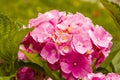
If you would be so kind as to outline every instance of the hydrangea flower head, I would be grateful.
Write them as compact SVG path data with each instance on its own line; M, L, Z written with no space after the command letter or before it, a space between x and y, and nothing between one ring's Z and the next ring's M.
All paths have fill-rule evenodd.
M29 33L22 43L23 43L25 47L29 48L29 44L32 44L33 47L32 48L38 52L42 58L48 62L50 68L51 65L51 69L57 70L59 69L63 74L68 75L65 78L67 79L67 77L68 76L71 76L71 78L78 79L80 79L88 74L92 72L91 64L95 57L97 59L96 62L95 66L98 67L105 59L107 57L111 47L112 43L111 41L112 37L105 29L99 26L100 25L94 26L91 20L80 13L73 14L71 13L66 14L65 12L60 12L56 10L52 10L43 14L41 12L36 19L30 19L28 27L31 28L31 27L35 27L35 29Z

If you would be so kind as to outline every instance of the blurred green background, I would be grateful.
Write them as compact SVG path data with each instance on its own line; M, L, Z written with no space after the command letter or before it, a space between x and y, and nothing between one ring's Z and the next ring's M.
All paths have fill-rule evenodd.
M89 1L83 0L0 0L0 12L1 12L8 16L12 19L25 25L27 25L29 20L29 19L37 17L38 13L43 13L50 10L55 9L59 10L60 11L72 12L73 13L80 12L82 13L87 17L91 18L94 24L98 24L102 26L113 35L115 41L116 40L120 40L119 32L112 19L106 9L103 8L105 7L101 7L100 2L99 0L91 0L92 1L91 3L90 0L87 0ZM96 2L92 2L94 1Z

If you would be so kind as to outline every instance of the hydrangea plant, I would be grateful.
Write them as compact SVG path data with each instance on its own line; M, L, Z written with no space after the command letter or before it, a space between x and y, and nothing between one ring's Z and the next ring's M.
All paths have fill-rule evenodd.
M39 13L38 18L33 19L29 21L29 28L34 27L36 28L28 34L22 42L22 47L24 47L27 52L34 52L31 50L36 50L42 59L47 61L50 68L61 71L66 79L70 77L74 77L76 80L77 78L81 79L89 73L93 72L92 71L92 66L91 66L94 59L96 59L95 65L93 66L98 67L104 61L110 51L112 44L111 39L112 41L112 36L106 31L101 27L98 25L94 26L92 23L92 21L88 18L79 13L74 14L70 13L66 15L66 13L64 12L60 12L56 10L52 10L43 14ZM19 52L18 59L23 59L26 57L24 56L20 56L23 54Z
M0 14L0 30L1 28L0 37L1 37L0 44L1 44L0 51L0 80L55 80L117 80L115 79L120 80L119 69L119 64L116 63L119 59L115 56L118 55L120 44L119 42L115 42L117 43L112 42L112 35L108 32L101 26L93 24L90 18L86 17L82 14L77 12L78 13L72 14L74 13L68 13L56 10L52 10L45 13L39 13L37 18L31 19L29 22L28 26L22 26L19 24L12 21L6 16L2 14ZM103 0L101 0L101 1L111 13L111 14L114 19L116 23L118 28L120 27L119 22L120 11L120 7L117 4L108 2ZM116 10L116 12L112 11L111 8ZM111 48L112 46L112 50L110 50ZM117 73L112 73L115 72ZM102 74L105 73L107 74Z

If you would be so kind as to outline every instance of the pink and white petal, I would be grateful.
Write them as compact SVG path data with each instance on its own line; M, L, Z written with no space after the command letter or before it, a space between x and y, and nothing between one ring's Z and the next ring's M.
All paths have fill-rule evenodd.
M47 57L47 61L52 64L56 63L59 59L60 57L59 53L55 52L57 53L49 53Z
M60 62L61 69L64 73L68 73L67 74L71 72L73 67L72 63Z
M76 35L73 37L73 45L76 51L77 51L82 54L86 53L88 51L92 48L92 44L88 35L89 34L84 33L80 33L82 34Z
M47 60L48 52L44 47L43 49L42 49L40 54L43 59Z
M87 76L88 72L89 71L85 71L87 70L80 68L82 67L74 67L74 69L72 71L73 76L76 78L80 78L81 79L86 76Z

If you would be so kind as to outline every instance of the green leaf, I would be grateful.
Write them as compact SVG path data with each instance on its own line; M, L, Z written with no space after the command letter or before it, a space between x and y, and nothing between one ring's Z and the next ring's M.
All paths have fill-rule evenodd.
M40 66L40 68L44 69L46 75L50 77L54 80L63 80L61 76L60 78L60 72L56 71L51 71L49 67L48 66L45 61L41 60L39 55L37 53L31 54L33 53L28 53L28 52L24 50L20 50L28 59L28 60L34 64L34 63ZM31 63L29 66L31 67ZM36 67L38 66L35 66L32 68ZM26 64L25 63L25 65L26 65ZM27 64L27 66L28 66L28 65Z
M11 77L0 77L0 80L12 80Z
M115 72L120 74L120 51L119 51L112 61L114 68L115 68Z
M17 59L18 49L19 51L19 46L21 41L28 32L32 30L33 29L24 29L21 27L23 26L11 20L6 16L0 13L0 61L2 61L2 65L1 63L0 68L4 73L3 73L0 71L0 77L1 75L3 76L2 74L4 74L4 76L8 76L9 76L15 73L16 72L14 68L15 68L15 60Z
M0 39L1 37L0 41L0 45L1 43L0 48L0 59L2 59L2 61L10 63L8 62L11 62L11 60L15 60L17 57L17 55L19 48L20 43L24 36L31 30L33 29L23 29L21 24L20 26L18 23L12 21L6 16L2 14L0 14Z
M100 67L98 68L94 71L94 73L101 72L105 74L107 74L109 71L105 68Z
M110 13L118 28L120 29L120 6L118 4L111 2L110 2L107 0L101 0L101 1L104 6Z
M110 54L107 58L102 64L101 67L105 68L110 71L110 67L112 70L113 71L114 71L118 73L120 73L120 66L119 68L120 64L119 61L120 63L120 57L119 59L120 53L120 42L114 42L114 45L113 46ZM101 1L104 6L110 13L112 17L115 22L118 29L120 30L120 6L118 4L111 2L110 2L107 0L101 0Z
M43 64L41 60L39 55L36 53L32 54L34 53L28 53L28 52L24 50L20 50L30 61L31 62L32 62L39 65L39 66L43 67Z
M19 64L18 69L22 67L25 67L26 66L31 68L37 70L44 72L44 69L40 66L37 64L31 62L25 61L19 61L18 64L18 66Z
M113 42L113 45L110 53L109 54L109 55L106 59L101 65L102 68L107 68L110 64L114 58L120 50L120 42L116 41L117 42Z

